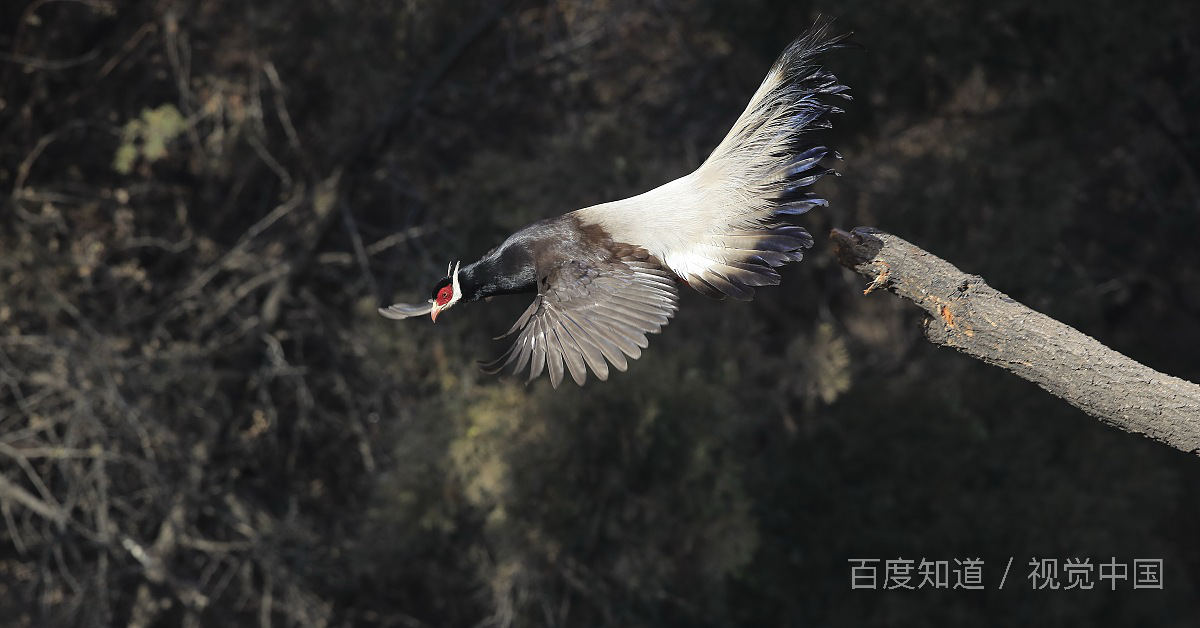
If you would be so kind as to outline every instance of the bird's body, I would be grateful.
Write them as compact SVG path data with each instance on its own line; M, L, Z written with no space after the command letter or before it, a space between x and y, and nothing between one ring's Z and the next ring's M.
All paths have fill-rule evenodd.
M639 195L578 210L525 226L475 263L450 269L427 305L396 305L380 310L386 317L403 318L429 313L434 317L455 304L503 294L536 293L535 300L508 333L520 332L512 348L484 370L496 371L511 364L517 372L528 367L531 380L546 369L556 387L567 372L582 386L589 370L606 380L610 364L620 371L647 346L646 334L660 331L677 309L676 277L707 296L750 300L756 287L780 283L775 267L801 259L813 240L803 228L782 222L783 216L801 214L827 202L804 189L830 171L819 163L832 151L806 140L808 130L829 126L829 116L841 110L820 100L823 95L849 96L833 75L811 64L816 56L839 45L844 37L826 39L821 26L792 44L778 60L729 134L696 171Z

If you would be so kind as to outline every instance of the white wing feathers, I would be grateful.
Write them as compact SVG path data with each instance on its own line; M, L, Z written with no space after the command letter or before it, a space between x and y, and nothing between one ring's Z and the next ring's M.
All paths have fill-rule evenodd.
M830 126L829 118L842 110L821 100L830 95L850 97L834 75L814 65L818 56L841 45L846 36L827 37L824 24L791 44L776 62L727 136L696 171L636 197L577 210L581 221L600 225L617 241L635 243L650 252L694 288L710 296L750 299L755 286L778 284L779 276L772 268L801 258L813 241L804 229L781 222L781 216L803 213L827 202L804 189L832 170L819 165L823 158L838 155L809 139L809 131Z

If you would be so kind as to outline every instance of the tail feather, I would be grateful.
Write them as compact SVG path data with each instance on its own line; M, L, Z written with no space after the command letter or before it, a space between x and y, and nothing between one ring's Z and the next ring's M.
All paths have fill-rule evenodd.
M823 96L835 95L849 100L848 87L840 83L835 75L814 65L818 57L831 50L850 45L845 43L850 34L828 37L828 21L792 43L779 58L729 133L695 174L695 183L702 189L702 202L725 209L724 220L713 220L702 251L690 251L689 267L697 270L696 254L713 260L708 270L725 278L725 282L706 282L723 296L748 299L759 277L744 266L765 268L800 259L813 240L802 228L777 222L781 216L802 214L815 207L828 205L827 200L805 189L835 170L821 164L828 156L840 160L840 155L808 137L811 130L831 127L830 117L844 111L821 100ZM691 285L693 277L683 276Z

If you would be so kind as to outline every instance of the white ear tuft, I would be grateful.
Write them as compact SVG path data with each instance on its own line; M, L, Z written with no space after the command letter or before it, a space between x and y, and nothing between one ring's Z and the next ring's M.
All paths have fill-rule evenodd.
M456 262L453 266L452 281L453 293L451 304L457 301L462 297L459 280L459 270L460 262ZM448 275L450 269L448 267Z

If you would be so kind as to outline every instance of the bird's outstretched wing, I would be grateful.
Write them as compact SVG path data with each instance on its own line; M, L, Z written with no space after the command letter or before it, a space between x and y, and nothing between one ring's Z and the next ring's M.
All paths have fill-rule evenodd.
M399 303L383 308L378 309L379 313L385 317L390 319L399 320L418 316L427 315L432 311L433 305L433 301L431 298L428 302L419 304L407 304Z
M833 97L849 98L848 87L817 63L827 51L847 46L844 36L829 36L829 21L821 21L813 30L793 43L780 57L726 137L696 171L636 196L576 210L582 223L600 225L615 241L635 243L651 253L691 287L710 297L751 300L757 287L781 283L776 267L799 260L814 241L804 228L786 223L784 219L828 203L808 188L832 170L821 164L839 155L821 144L814 132L830 126L832 118L843 110L828 101Z
M530 382L546 370L554 387L559 386L567 370L577 384L584 385L589 368L602 381L607 379L610 364L618 370L625 371L628 365L626 357L636 360L648 343L645 334L658 332L667 323L677 309L678 294L671 274L642 250L633 255L602 261L587 259L570 259L556 263L538 276L538 296L504 337L521 330L513 346L495 361L481 366L486 372L495 373L511 365L515 375L528 366Z

